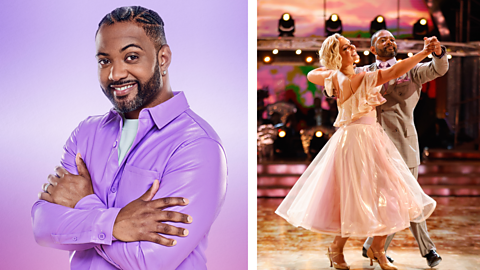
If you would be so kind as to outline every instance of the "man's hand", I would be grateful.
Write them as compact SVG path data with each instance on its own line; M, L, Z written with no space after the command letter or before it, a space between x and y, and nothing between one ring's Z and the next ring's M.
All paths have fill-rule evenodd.
M441 55L442 51L441 45L436 36L433 36L429 38L424 37L425 42L426 41L430 48L432 48L434 53L438 56L439 55Z
M117 239L125 242L140 241L148 241L160 244L166 246L174 246L176 241L159 235L159 233L163 234L179 236L188 236L188 230L162 223L168 221L174 222L192 223L192 217L188 215L177 212L162 210L172 206L183 206L188 204L188 200L184 198L173 197L167 198L162 198L152 201L152 199L157 192L159 187L159 181L155 180L152 186L144 194L121 209L115 221L113 229L113 236Z
M424 37L424 47L422 51L419 53L425 53L425 55L427 55L433 52L435 52L436 48L435 47L436 45L434 39L436 40L436 37L430 37L431 38ZM438 40L437 41L438 43ZM441 48L440 49L441 51Z
M60 166L55 167L56 175L49 174L48 179L49 183L44 184L42 188L44 192L39 193L39 198L46 201L72 208L74 208L78 201L86 196L94 193L92 185L91 178L85 163L84 162L79 153L77 153L76 160L77 168L79 175L70 174L67 170Z

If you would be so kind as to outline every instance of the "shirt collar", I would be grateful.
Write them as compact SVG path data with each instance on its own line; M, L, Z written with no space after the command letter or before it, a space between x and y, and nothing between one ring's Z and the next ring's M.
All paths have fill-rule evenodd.
M166 101L154 107L150 108L142 109L139 116L139 119L151 117L158 129L160 129L178 116L189 108L189 106L185 96L183 92L173 92L173 97ZM121 115L112 107L104 119L102 125L104 126L116 118L121 119Z
M390 67L396 64L397 61L395 57L394 57L390 59L385 62L387 63L391 66ZM378 68L380 63L384 63L383 61L377 60L376 61L376 62Z

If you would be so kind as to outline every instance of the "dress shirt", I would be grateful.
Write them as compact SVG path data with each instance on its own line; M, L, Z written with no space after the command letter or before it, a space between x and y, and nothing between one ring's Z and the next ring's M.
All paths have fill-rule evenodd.
M32 220L35 239L41 245L70 251L70 263L71 269L200 269L206 269L205 250L207 246L207 237L211 226L218 214L225 197L227 168L225 153L220 140L212 127L190 109L183 92L175 92L174 97L155 107L143 109L139 116L138 132L130 149L122 162L118 162L118 149L123 123L122 116L113 109L103 116L91 116L79 124L65 144L61 165L71 173L78 174L75 162L76 153L80 153L84 160L90 173L95 194L84 197L76 205L74 209L40 200L35 203L32 209ZM141 196L151 186L155 179L160 179L160 187L154 199L166 197L184 197L189 199L189 205L166 208L167 210L180 212L191 215L193 219L192 224L174 223L167 223L188 229L190 234L186 237L165 236L177 240L176 246L169 247L146 241L132 242L123 242L115 239L112 234L114 223L120 209Z
M380 68L378 69L383 69L388 68L396 64L396 59L394 56L394 58L387 60L389 61L383 62L379 60L376 61L377 65ZM382 96L385 93L389 85L389 81L388 81L384 83L381 92Z

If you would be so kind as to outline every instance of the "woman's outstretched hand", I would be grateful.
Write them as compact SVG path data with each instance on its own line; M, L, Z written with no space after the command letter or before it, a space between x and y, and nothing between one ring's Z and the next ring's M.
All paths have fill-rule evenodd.
M428 55L435 51L437 48L435 47L439 46L439 43L436 37L435 36L429 37L431 38L424 37L424 47L421 53L425 53L423 54Z

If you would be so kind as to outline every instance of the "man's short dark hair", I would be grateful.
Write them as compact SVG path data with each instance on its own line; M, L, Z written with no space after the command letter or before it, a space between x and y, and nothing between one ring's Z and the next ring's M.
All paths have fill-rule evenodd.
M128 6L126 7L120 7L107 14L100 22L98 26L97 33L102 25L111 25L117 22L133 22L139 24L144 30L147 36L152 40L155 45L155 49L159 50L161 46L167 43L164 30L164 23L160 16L154 11L145 8L140 6Z
M385 29L381 29L377 31L372 35L371 40L371 46L374 46L375 41L374 43L374 41L380 33L380 32L384 31L391 32Z

